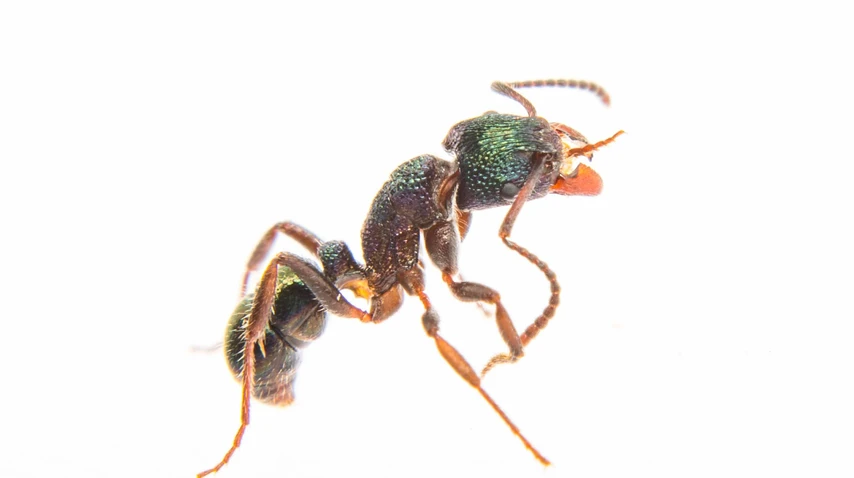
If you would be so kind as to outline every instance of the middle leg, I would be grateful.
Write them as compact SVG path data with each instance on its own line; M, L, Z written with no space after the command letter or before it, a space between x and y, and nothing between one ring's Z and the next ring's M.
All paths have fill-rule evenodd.
M432 227L423 231L427 251L433 261L442 272L442 277L454 296L463 301L469 301L494 305L496 324L502 338L508 347L509 353L501 355L504 361L514 361L523 356L523 348L524 344L515 328L506 309L502 304L500 294L493 289L479 283L462 281L455 281L453 277L457 272L457 258L459 241L455 227L451 220L438 223ZM491 360L481 374L485 374L494 364Z
M419 297L425 309L422 319L423 325L428 336L434 340L440 354L456 373L478 391L511 430L522 442L527 449L544 465L550 465L550 461L541 454L524 436L519 429L491 397L481 386L481 380L477 373L461 354L439 334L439 317L424 291L423 280L423 271L418 267L402 275L401 280L406 290Z

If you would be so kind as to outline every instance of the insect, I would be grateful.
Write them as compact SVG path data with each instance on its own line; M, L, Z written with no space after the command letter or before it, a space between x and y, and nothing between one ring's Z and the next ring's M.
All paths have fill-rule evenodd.
M249 259L244 277L241 301L228 323L224 349L232 372L242 383L241 423L231 447L216 466L198 474L199 478L222 469L238 448L249 421L250 398L282 406L294 400L293 385L301 349L320 336L326 322L326 313L373 323L383 322L400 308L405 294L418 297L423 306L422 324L428 337L433 339L440 354L461 378L478 391L535 458L546 466L550 462L527 440L481 385L481 379L493 366L522 358L525 346L549 323L559 303L560 288L555 273L533 253L510 240L511 229L525 202L548 195L596 195L601 191L602 179L592 168L577 160L614 141L623 131L593 144L571 127L538 117L534 106L518 92L519 88L550 86L588 89L609 105L609 96L596 84L572 80L545 80L508 83L494 82L491 89L520 103L527 112L526 117L492 112L453 125L442 145L455 159L449 162L431 155L418 156L397 167L375 197L360 234L365 264L357 263L345 242L323 241L305 229L288 221L276 224L264 235ZM539 316L519 335L497 291L483 284L461 280L457 266L459 242L466 236L474 210L510 205L498 233L505 245L535 265L549 280L552 298ZM419 256L422 237L428 257L441 272L442 278L456 299L494 306L496 324L508 350L491 358L480 374L439 334L439 317L424 289L424 272ZM254 292L245 293L251 272L259 271L279 233L292 238L311 251L321 266L289 252L277 253L264 270ZM369 301L368 311L355 306L340 293L345 289Z

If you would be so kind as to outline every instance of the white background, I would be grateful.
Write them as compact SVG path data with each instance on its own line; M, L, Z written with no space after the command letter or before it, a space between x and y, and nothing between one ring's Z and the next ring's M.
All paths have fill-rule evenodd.
M81 476L188 477L215 464L229 445L239 418L239 392L219 353L190 353L191 346L217 344L235 301L245 260L267 226L289 218L326 239L346 239L359 254L358 232L372 198L396 164L422 153L444 154L439 144L452 123L491 110L521 114L521 107L489 90L490 81L562 77L594 80L608 88L614 105L605 109L588 91L524 90L541 114L600 140L623 128L627 134L595 156L606 190L597 198L551 197L526 204L513 236L549 262L565 287L558 315L518 364L497 368L483 384L554 466L543 470L474 391L452 372L423 333L417 300L380 326L332 318L325 335L305 352L293 407L256 406L243 446L220 477L265 476L852 476L854 441L852 323L852 95L850 14L820 2L615 3L603 2L365 5L153 1L149 2L5 2L0 9L0 272L3 377L0 398L0 477ZM478 212L462 251L462 272L499 290L520 329L535 316L548 299L547 283L532 266L502 246L496 235L504 210ZM454 302L432 268L427 286L442 316L442 331L478 368L503 346L492 322L472 305ZM297 245L283 241L280 248L302 252Z

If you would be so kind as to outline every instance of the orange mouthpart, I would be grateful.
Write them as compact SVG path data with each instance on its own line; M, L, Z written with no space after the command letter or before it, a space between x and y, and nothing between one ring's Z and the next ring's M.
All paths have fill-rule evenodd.
M580 163L573 173L567 176L559 175L550 192L562 195L577 195L594 196L600 194L602 190L603 184L601 176L594 170L585 164Z

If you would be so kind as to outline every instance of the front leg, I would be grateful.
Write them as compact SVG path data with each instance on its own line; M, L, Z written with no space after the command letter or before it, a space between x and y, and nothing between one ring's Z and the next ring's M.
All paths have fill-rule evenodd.
M442 277L454 296L463 301L475 301L479 303L487 303L495 306L495 313L496 323L502 338L508 347L509 353L501 357L507 357L505 361L514 361L523 356L523 343L500 299L500 295L497 291L479 283L471 282L457 282L452 278L457 272L457 264L459 240L456 230L452 221L448 220L439 223L428 229L424 230L425 244L428 253L433 261L442 272ZM494 364L490 362L481 374L485 374Z
M555 274L546 263L528 250L509 239L514 223L524 204L530 197L543 171L545 164L542 156L535 154L532 158L533 162L531 171L522 187L518 192L499 230L499 236L506 246L520 254L537 267L546 277L549 282L551 295L548 304L543 311L525 331L520 338L520 346L524 347L544 328L555 313L560 301L560 293L561 289ZM497 364L516 361L522 354L515 354L511 348L510 354L500 354L493 357L482 370L483 376Z
M527 249L510 240L512 228L524 204L530 197L546 165L542 156L535 154L532 158L532 169L522 188L518 192L499 230L499 236L506 246L515 251L537 267L545 276L549 282L551 295L548 304L541 313L525 330L521 336L521 342L524 347L539 334L553 317L560 302L561 289L554 272L546 263ZM582 164L568 176L560 175L550 190L554 193L565 195L597 195L601 190L601 178L590 168ZM621 130L609 138L596 143L566 150L564 154L568 158L582 155L588 156L594 151L612 142L624 132ZM484 369L483 375L497 364L514 361L517 357L500 354L492 358ZM553 126L573 140L582 140L583 136L573 129L555 122ZM603 91L597 87L593 90Z

